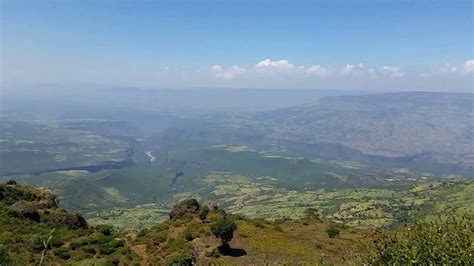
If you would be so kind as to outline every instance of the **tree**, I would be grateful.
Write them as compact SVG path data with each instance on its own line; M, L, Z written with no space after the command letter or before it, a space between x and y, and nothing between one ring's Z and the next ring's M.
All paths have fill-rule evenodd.
M334 227L331 227L327 229L326 232L327 233L329 238L334 238L338 236L340 232L340 230Z
M228 242L232 241L234 231L238 228L236 224L233 220L224 218L226 219L222 219L211 225L211 231L216 238L221 238L222 242L222 246L228 246Z

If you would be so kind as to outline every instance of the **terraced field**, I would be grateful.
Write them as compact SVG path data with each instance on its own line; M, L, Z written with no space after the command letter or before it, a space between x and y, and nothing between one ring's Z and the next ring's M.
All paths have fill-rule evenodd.
M112 138L106 138L97 134L80 131L66 129L61 127L58 121L24 121L18 122L4 121L0 121L0 175L17 174L37 174L62 169L81 169L98 170L112 168L116 165L120 165L127 160L128 152L128 143Z

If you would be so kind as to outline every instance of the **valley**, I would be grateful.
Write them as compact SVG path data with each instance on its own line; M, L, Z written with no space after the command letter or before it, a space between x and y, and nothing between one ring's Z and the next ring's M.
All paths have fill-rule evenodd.
M249 115L196 117L187 119L203 119L206 128L192 124L172 125L147 136L140 135L141 127L133 128L130 123L104 119L24 120L5 119L0 123L5 130L1 131L2 173L0 180L6 181L11 179L52 189L58 196L64 207L80 212L94 224L112 224L120 228L137 229L151 227L155 222L166 219L168 209L181 200L192 197L204 202L214 202L233 212L256 218L263 217L273 220L287 218L301 218L306 208L316 208L322 217L349 225L363 228L388 226L405 222L420 214L427 216L439 214L474 211L471 197L473 172L470 164L459 161L448 163L431 156L411 155L404 157L390 157L365 153L338 141L330 142L324 136L319 144L299 136L297 141L270 133L272 120L267 116L284 112L291 116L291 109ZM464 108L465 95L451 97L435 95L432 101L440 101L446 97L451 105ZM379 108L375 106L367 107L356 100L352 106L345 101L346 108ZM425 101L426 95L417 96L410 93L408 99L415 98L414 104ZM330 98L328 103L324 102L319 105L332 104L336 100ZM472 138L466 130L464 142ZM391 109L400 107L394 100ZM460 156L469 150L458 149ZM370 128L370 121L360 121ZM309 111L298 110L302 115ZM172 121L166 116L166 124ZM380 96L359 96L367 98ZM257 121L266 116L265 121Z

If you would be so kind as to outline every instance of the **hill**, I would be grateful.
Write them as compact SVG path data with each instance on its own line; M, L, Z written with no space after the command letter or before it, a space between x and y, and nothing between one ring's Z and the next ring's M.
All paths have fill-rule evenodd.
M5 265L161 265L190 265L194 263L201 265L215 264L238 265L278 263L283 264L301 263L342 264L360 264L369 262L375 265L397 263L405 264L416 260L469 265L473 263L473 249L474 227L469 217L447 219L429 223L423 222L395 228L386 228L382 230L360 229L320 219L317 209L308 208L303 218L294 220L281 219L270 222L263 219L251 219L244 216L229 213L213 204L200 204L194 199L181 201L169 212L169 220L149 228L138 231L119 231L107 225L90 226L80 215L66 211L58 207L55 196L46 190L18 184L11 181L0 186L0 264ZM387 243L391 243L392 248L387 248Z
M63 265L67 263L87 265L95 265L132 264L138 261L138 256L130 250L123 238L109 226L90 227L81 215L67 211L58 207L55 196L46 190L17 184L11 181L6 184L0 184L0 265Z
M474 116L473 108L474 99L472 94L437 93L413 92L354 96L341 96L324 98L313 104L259 113L254 116L259 126L265 125L267 137L309 143L334 143L370 155L389 157L428 157L436 161L446 163L461 164L472 167L474 163L474 156L472 146L474 139L474 129L472 123Z

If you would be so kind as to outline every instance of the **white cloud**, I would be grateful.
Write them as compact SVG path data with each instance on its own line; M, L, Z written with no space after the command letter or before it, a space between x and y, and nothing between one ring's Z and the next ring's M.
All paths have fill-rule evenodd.
M366 73L366 69L364 65L360 63L361 64L356 65L348 64L342 68L341 72L341 75L361 75Z
M380 70L380 71L383 75L387 75L387 76L395 78L399 78L405 76L405 73L400 70L400 68L391 66L383 66Z
M327 68L323 67L319 65L314 65L308 67L300 66L300 69L303 69L306 73L315 75L325 77L332 75L332 71L331 71Z
M229 80L234 78L246 72L246 69L240 67L236 65L230 66L232 67L224 68L219 65L215 65L211 67L211 72L214 73L216 78L220 79Z
M267 69L271 68L278 69L289 69L294 67L293 65L288 62L288 60L277 60L273 61L270 59L265 59L256 64L255 67L257 69Z
M364 64L360 63L356 65L348 64L342 68L340 72L341 76L357 76L361 77L364 76L375 77L386 76L384 77L399 78L405 76L405 74L400 68L391 66L384 66L380 68L367 68Z
M458 68L457 67L450 64L446 64L441 68L441 72L446 73L453 73L457 72Z
M474 59L469 59L471 60L468 60L462 64L455 64L455 65L447 63L437 70L432 72L431 74L434 75L441 75L439 74L446 75L451 75L455 74L459 75L474 74Z
M472 59L467 61L463 64L463 68L464 72L469 73L474 73L474 59Z

